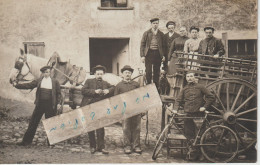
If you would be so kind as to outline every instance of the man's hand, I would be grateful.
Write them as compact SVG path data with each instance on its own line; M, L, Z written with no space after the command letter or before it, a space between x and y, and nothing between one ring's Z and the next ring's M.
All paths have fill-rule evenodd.
M165 60L165 57L163 55L162 62L166 61Z
M142 64L143 63L145 63L145 57L141 57Z
M105 96L107 93L108 95L109 91L108 89L104 89L103 92Z
M172 111L173 114L177 114L179 112L176 110L172 110Z
M100 89L96 89L95 92L96 94L100 94L104 91Z
M57 104L57 115L62 114L63 108L61 108L61 104Z
M213 55L214 58L218 58L219 56L219 54L217 54Z
M200 109L200 112L203 112L207 109L204 107L200 107L199 111Z

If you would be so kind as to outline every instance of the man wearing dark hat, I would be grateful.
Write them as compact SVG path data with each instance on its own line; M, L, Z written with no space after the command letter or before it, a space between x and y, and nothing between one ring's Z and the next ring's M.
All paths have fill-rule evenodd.
M94 72L95 78L93 79L87 79L83 87L82 88L82 92L83 98L81 104L81 106L83 106L102 100L107 98L113 95L114 90L114 86L111 85L107 82L102 79L102 78L106 71L106 67L99 65L98 65L92 69L93 74ZM105 149L105 145L104 136L105 135L104 128L100 128L95 131L88 132L89 137L91 153L93 154L97 151L101 152L104 154L108 154L109 152ZM97 137L97 141L96 142L95 133L96 132Z
M134 116L127 119L123 121L123 137L124 147L124 151L126 154L130 154L132 151L132 150L137 153L141 153L142 152L140 146L140 140L141 114ZM121 72L123 76L123 80L117 84L115 88L114 95L117 95L140 87L140 85L136 82L132 80L131 81L131 76L134 70L129 65L125 65L121 70Z
M180 37L180 35L174 31L176 26L175 22L171 21L170 21L168 22L167 22L166 26L168 30L169 31L165 34L164 35L165 42L167 45L166 49L166 53L168 56L168 54L172 41L176 38ZM164 69L165 71L168 67L167 66L168 59L168 57L167 55L166 58L164 62Z
M36 130L41 119L44 113L46 119L55 116L57 112L57 105L60 103L61 99L61 93L60 86L59 82L55 79L50 77L51 67L49 66L45 66L40 69L43 75L42 77L29 83L19 84L14 84L15 88L20 89L33 89L37 87L35 103L36 106L33 113L27 130L23 138L22 142L18 143L18 145L27 145L31 144L35 134Z
M165 44L164 35L158 28L159 23L159 19L158 18L154 18L150 20L151 24L151 29L147 30L143 35L141 42L140 50L140 54L142 62L145 63L146 71L146 79L148 84L150 84L152 80L152 74L153 76L153 81L156 85L158 88L158 86L160 71L161 62L165 60L165 56L167 44ZM153 69L153 74L152 72Z
M205 26L204 31L206 35L206 38L200 42L198 52L199 54L212 55L214 57L219 57L224 55L225 53L224 45L223 44L221 40L216 38L213 36L215 29L212 27L206 27Z

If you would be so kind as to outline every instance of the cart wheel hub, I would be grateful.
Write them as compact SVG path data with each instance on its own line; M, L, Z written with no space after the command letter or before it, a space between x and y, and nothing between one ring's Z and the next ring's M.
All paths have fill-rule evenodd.
M226 112L223 117L224 121L228 123L229 124L235 124L236 122L236 117L234 113L232 112Z

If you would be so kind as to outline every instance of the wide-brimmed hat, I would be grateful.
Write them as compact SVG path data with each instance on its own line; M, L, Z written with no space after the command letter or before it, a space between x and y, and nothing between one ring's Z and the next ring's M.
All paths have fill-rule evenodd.
M95 73L97 69L98 70L103 70L105 74L106 70L106 68L105 67L101 65L98 65L92 68L92 72Z
M126 70L127 70L133 73L134 69L132 68L130 67L132 66L126 65L121 69L121 73L122 73Z
M166 25L167 29L169 25L172 25L176 26L176 23L172 21L168 21Z
M204 28L204 32L205 31L209 29L211 29L214 33L215 29L211 26L207 26Z
M51 71L52 67L50 66L45 66L40 69L40 70L42 73L46 71L48 69L50 69Z
M150 19L150 21L151 23L155 21L159 21L159 18L154 18Z

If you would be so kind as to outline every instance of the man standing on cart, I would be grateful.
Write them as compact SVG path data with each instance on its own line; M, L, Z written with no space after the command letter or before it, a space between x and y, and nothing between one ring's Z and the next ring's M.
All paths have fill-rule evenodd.
M205 110L208 109L215 100L215 98L213 94L204 86L200 84L196 83L194 72L193 73L191 69L186 75L186 79L188 84L181 90L179 95L175 102L174 108L173 109L173 113L177 113L177 110L181 107L179 106L183 106L185 114L186 113L187 113L187 117L202 117ZM191 140L191 139L195 139L196 133L198 131L195 124L193 119L185 119L184 122L184 133L185 137Z

